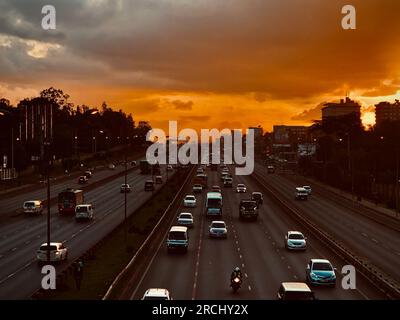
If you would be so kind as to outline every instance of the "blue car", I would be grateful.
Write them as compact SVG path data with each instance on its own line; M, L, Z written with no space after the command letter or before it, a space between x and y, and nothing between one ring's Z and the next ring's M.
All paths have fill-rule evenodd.
M306 280L309 284L314 285L324 285L336 287L336 276L335 269L329 261L324 259L311 259L308 264L306 270Z

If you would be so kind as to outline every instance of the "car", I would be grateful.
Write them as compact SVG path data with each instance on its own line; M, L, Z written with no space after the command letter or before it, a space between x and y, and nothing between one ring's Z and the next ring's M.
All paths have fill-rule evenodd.
M212 238L227 238L227 229L226 225L224 221L212 221L209 227L209 236Z
M144 191L153 191L155 190L154 181L152 180L146 180L145 183L144 187Z
M169 171L173 171L173 166L171 165L167 165L166 170Z
M224 181L226 177L229 177L229 172L222 172L221 175L221 181Z
M232 187L233 185L233 179L231 177L227 177L225 178L223 183L224 187Z
M268 165L267 168L267 172L270 173L274 173L275 171L275 170L274 166L270 165Z
M286 235L285 236L284 245L285 243L285 248L289 250L306 250L307 246L306 240L307 240L301 232L297 231L288 231Z
M51 242L49 247L46 242L42 244L37 252L36 256L39 263L39 264L46 263L48 260L48 251L49 253L50 262L61 262L67 260L68 256L68 250L64 245L63 243L59 242Z
M240 201L239 208L239 218L242 219L246 219L244 218L250 219L257 220L258 216L258 206L256 201L243 199Z
M199 174L204 174L204 169L202 167L198 167L200 168L197 168L196 173Z
M182 212L184 213L180 213L178 217L178 225L185 226L191 228L195 227L194 226L193 216L192 214L187 212Z
M196 207L196 199L194 195L186 195L184 199L184 207Z
M308 195L311 195L312 191L312 188L309 186L303 186L303 188L307 191Z
M255 201L256 201L258 206L263 203L263 194L260 192L252 192L251 199Z
M186 253L188 249L189 243L189 239L188 228L185 226L172 226L168 234L167 241L167 246L168 252L170 252L174 250L182 250Z
M23 205L23 212L27 214L42 214L43 212L43 202L40 200L31 200L29 201L25 201Z
M142 298L142 300L172 300L170 293L167 289L157 288L149 288L151 289L147 289Z
M108 168L112 170L113 170L117 167L115 165L111 163L111 164L108 165Z
M193 193L201 193L203 189L203 186L200 184L194 184L192 188Z
M245 185L243 184L238 184L236 188L236 192L239 193L246 193L246 189L247 190Z
M92 171L88 170L86 170L85 173L85 175L88 179L92 177Z
M302 187L296 187L295 192L295 199L298 200L307 200L308 198L308 194L307 190Z
M222 193L221 188L219 185L214 185L213 187L212 185L211 191L213 192L217 192Z
M88 178L87 177L82 175L82 177L81 175L78 179L78 184L84 184L88 182Z
M94 219L94 209L92 205L90 204L79 204L81 205L77 205L75 209L75 218L77 221L80 220L90 220Z
M312 285L325 285L335 287L336 285L336 276L335 269L329 261L325 259L311 259L307 265L306 270L306 282Z
M283 282L281 285L277 294L277 299L280 300L315 300L315 296L314 294L306 283L300 282Z
M137 165L137 161L131 161L130 165L133 167L136 167Z
M131 188L129 184L122 184L120 187L120 193L127 193L131 192Z
M157 175L155 178L155 183L158 184L162 184L163 183L163 179L161 175Z

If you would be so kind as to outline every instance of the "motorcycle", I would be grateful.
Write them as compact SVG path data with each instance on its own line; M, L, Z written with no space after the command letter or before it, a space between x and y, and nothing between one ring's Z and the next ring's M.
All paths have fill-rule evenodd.
M242 283L242 279L241 278L236 276L232 279L231 280L231 286L233 290L234 294L235 293L240 289Z

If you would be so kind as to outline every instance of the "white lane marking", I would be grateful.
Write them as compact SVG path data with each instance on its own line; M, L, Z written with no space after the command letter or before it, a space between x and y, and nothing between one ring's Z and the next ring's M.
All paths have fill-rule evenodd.
M17 250L17 248L15 247L12 249L10 250L13 252Z
M239 258L242 259L242 255L240 253Z
M246 267L245 266L243 262L242 264L242 268Z
M291 269L291 266L289 265L286 267L289 269Z
M252 289L250 285L248 287L249 291L253 290Z
M295 279L297 279L299 278L295 275L293 275L294 280Z
M245 277L248 278L248 274L246 273L244 273Z
M371 240L375 243L378 244L379 243L376 239L372 238Z
M362 232L361 234L365 237L368 237L366 233Z

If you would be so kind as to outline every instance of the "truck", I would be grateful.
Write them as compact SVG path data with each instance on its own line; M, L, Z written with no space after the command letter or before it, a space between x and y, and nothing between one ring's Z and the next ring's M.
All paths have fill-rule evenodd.
M63 191L58 194L58 209L60 214L75 214L75 210L76 206L83 204L84 204L84 198L83 191L78 189L67 188L67 189Z
M194 184L201 184L203 188L203 189L207 188L208 184L208 180L207 175L203 173L198 173L200 174L197 174L194 180Z
M206 196L205 205L205 210L206 216L215 216L220 217L222 214L223 202L221 193L217 192L208 192Z
M140 173L143 174L151 174L151 167L150 163L146 160L140 160L140 165L139 163L140 169Z

